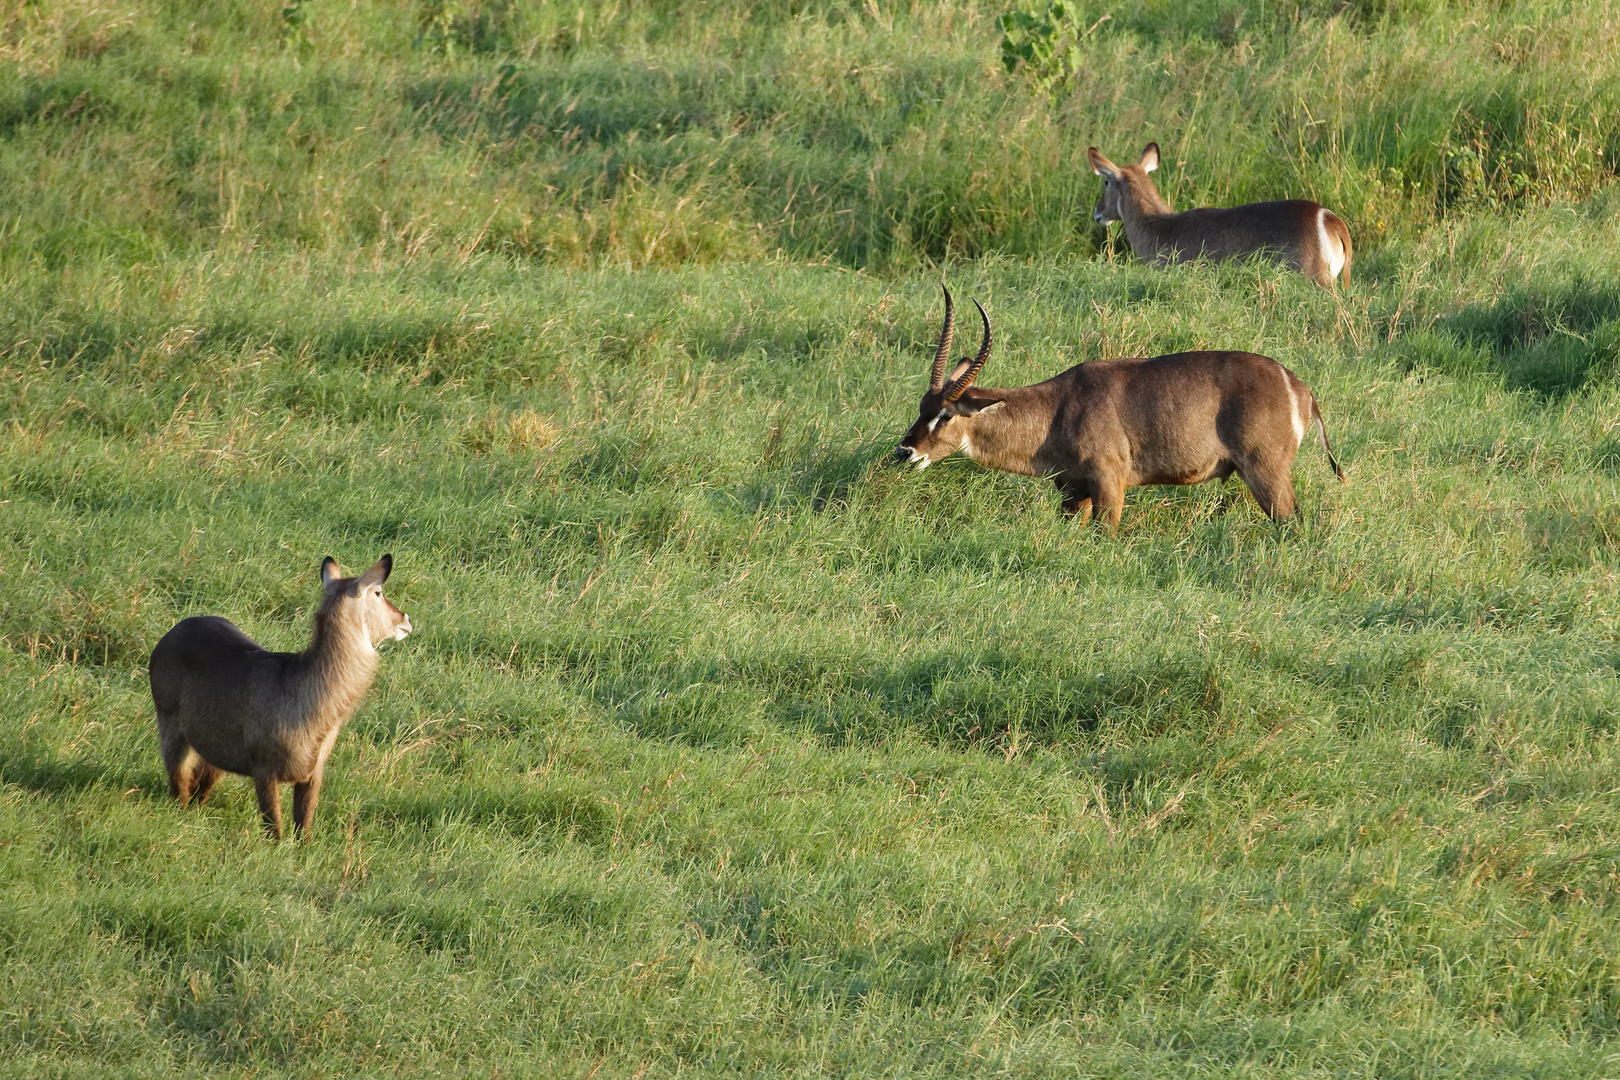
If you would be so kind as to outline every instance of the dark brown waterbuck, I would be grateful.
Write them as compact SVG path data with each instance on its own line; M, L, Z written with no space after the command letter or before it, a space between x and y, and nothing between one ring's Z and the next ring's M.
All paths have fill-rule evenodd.
M1349 285L1352 248L1348 228L1340 217L1318 203L1302 199L1249 204L1230 208L1198 208L1175 214L1163 199L1148 174L1159 166L1158 144L1150 142L1136 165L1116 165L1092 146L1087 152L1094 171L1103 178L1104 188L1092 217L1104 225L1120 222L1135 255L1154 266L1205 257L1215 261L1264 253L1277 257L1328 289L1342 272L1344 285Z
M339 733L372 682L378 662L377 644L406 637L412 630L410 619L383 596L382 587L391 571L392 556L387 555L358 577L343 577L336 561L327 557L321 567L323 599L315 616L312 643L302 653L270 653L224 617L202 616L181 620L160 640L148 661L162 752L175 799L204 801L223 771L253 777L265 828L275 840L282 836L279 783L294 784L294 828L306 835L310 833L327 760Z
M1276 520L1291 517L1296 509L1290 469L1307 429L1314 425L1336 476L1345 475L1333 456L1315 397L1306 385L1275 360L1253 353L1229 351L1184 352L1151 358L1093 360L1073 367L1042 383L1016 388L979 388L973 384L991 356L991 321L979 305L984 331L977 357L959 360L947 379L946 371L954 332L953 303L946 289L944 325L917 421L899 444L897 459L923 468L959 450L987 467L1030 476L1051 476L1062 495L1064 510L1087 519L1093 512L1111 528L1119 523L1125 488L1141 485L1183 485L1226 479L1237 472L1263 510Z

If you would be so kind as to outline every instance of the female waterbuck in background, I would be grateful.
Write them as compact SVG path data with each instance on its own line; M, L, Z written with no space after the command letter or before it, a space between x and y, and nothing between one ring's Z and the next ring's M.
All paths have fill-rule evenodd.
M1317 203L1303 199L1258 203L1229 208L1200 208L1174 214L1148 175L1159 166L1158 144L1150 142L1136 165L1117 166L1093 147L1086 152L1095 172L1104 179L1104 189L1092 216L1105 226L1119 220L1135 255L1155 266L1203 256L1215 261L1261 253L1279 257L1292 267L1329 289L1342 270L1344 285L1349 284L1352 247L1348 229L1339 216Z
M990 321L980 305L985 334L977 357L959 360L948 380L945 373L954 332L952 300L946 289L944 326L917 421L898 446L897 459L923 468L959 449L981 464L1007 472L1052 477L1062 495L1064 511L1086 518L1094 511L1110 528L1118 523L1127 486L1182 485L1225 479L1236 471L1264 511L1277 520L1293 516L1295 507L1290 468L1308 427L1315 425L1335 474L1343 481L1344 473L1332 455L1316 399L1307 386L1273 359L1247 352L1184 352L1152 358L1096 360L1080 364L1042 383L1018 388L977 388L972 385L989 358L992 338Z
M326 557L320 570L325 595L315 616L313 640L303 653L273 653L262 648L231 622L215 615L183 619L162 638L150 657L149 670L163 757L170 776L172 794L183 804L193 797L201 804L224 771L253 777L265 825L272 838L281 838L282 822L278 783L294 783L294 825L303 834L311 830L325 765L340 730L372 682L378 661L376 646L386 639L404 639L412 630L410 619L383 596L382 587L392 569L391 555L386 555L359 577L342 577L337 561Z

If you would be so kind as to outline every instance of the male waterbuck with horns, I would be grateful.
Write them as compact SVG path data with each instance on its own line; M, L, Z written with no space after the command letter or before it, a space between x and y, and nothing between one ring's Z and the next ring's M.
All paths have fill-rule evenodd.
M1295 505L1290 468L1308 428L1315 425L1332 469L1342 482L1344 475L1331 450L1316 400L1308 386L1272 359L1248 352L1185 352L1151 358L1095 360L1079 364L1040 384L1013 388L977 388L973 384L989 358L992 339L990 321L980 305L984 337L976 358L959 360L948 379L946 369L954 333L953 304L946 289L944 325L917 421L899 444L896 458L922 468L959 450L983 465L1011 473L1052 477L1063 498L1063 509L1086 520L1093 512L1111 528L1119 522L1125 488L1141 485L1184 485L1229 478L1236 471L1264 511L1276 520L1293 516Z
M1092 146L1086 151L1095 173L1103 178L1104 188L1092 216L1104 226L1119 220L1135 255L1156 267L1201 256L1216 261L1262 253L1276 256L1324 287L1330 288L1342 271L1344 285L1349 285L1352 248L1348 228L1340 217L1318 203L1302 199L1249 204L1230 208L1198 208L1175 214L1165 202L1148 174L1159 166L1159 147L1150 142L1136 165L1116 165Z
M372 682L378 662L376 646L385 640L405 638L412 630L410 619L383 596L382 588L391 571L392 557L387 555L358 577L343 577L336 561L326 557L320 570L325 595L315 615L312 643L301 653L268 652L227 619L216 616L191 617L179 622L159 641L150 658L149 673L162 751L174 796L182 803L205 800L223 771L252 776L266 830L277 840L283 832L278 784L294 784L294 828L307 836L311 830L326 762L341 729Z

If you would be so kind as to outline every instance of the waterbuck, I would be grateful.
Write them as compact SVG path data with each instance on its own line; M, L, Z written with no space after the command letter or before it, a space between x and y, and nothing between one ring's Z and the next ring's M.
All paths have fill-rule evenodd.
M294 784L294 828L307 836L311 830L325 765L340 730L372 682L378 662L376 646L386 639L404 639L412 630L410 619L383 596L382 588L391 571L392 557L386 554L359 577L343 577L335 559L325 558L320 570L324 596L315 616L312 644L300 654L266 651L230 621L220 616L197 616L180 621L157 643L148 665L163 758L171 780L171 793L183 806L191 797L203 803L223 771L253 777L264 825L272 838L281 839L282 821L278 784Z
M1052 477L1062 496L1064 510L1085 520L1094 512L1111 528L1119 522L1125 488L1141 485L1186 485L1239 474L1262 509L1274 519L1290 518L1296 510L1290 468L1308 427L1315 425L1331 466L1341 482L1345 476L1331 450L1316 399L1306 385L1276 361L1254 353L1225 351L1184 352L1151 358L1094 360L1077 365L1044 382L1017 388L977 388L973 384L989 358L992 339L990 320L980 305L984 336L976 358L959 360L947 380L946 369L954 333L953 304L947 288L944 325L917 420L898 446L896 459L922 468L959 450L984 466L1023 475Z
M1352 249L1348 227L1336 214L1312 200L1290 200L1249 204L1230 208L1198 208L1175 214L1165 202L1148 175L1160 165L1157 142L1148 144L1138 164L1119 166L1091 146L1086 153L1095 173L1103 178L1104 188L1092 216L1104 226L1119 220L1135 255L1157 267L1202 256L1216 261L1262 253L1274 255L1328 289L1342 272L1344 285L1349 286Z

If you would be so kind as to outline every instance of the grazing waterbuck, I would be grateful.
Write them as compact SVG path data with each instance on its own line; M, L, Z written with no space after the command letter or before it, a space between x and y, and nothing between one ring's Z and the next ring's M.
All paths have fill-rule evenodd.
M895 458L922 468L959 450L984 466L1022 475L1052 477L1062 496L1064 510L1084 520L1094 513L1111 528L1119 523L1125 488L1141 485L1184 485L1229 478L1236 471L1263 510L1276 520L1292 517L1295 507L1290 468L1308 428L1314 424L1333 470L1342 482L1344 474L1332 453L1315 397L1306 385L1275 360L1251 352L1185 352L1150 358L1092 360L1069 369L1042 383L1016 388L977 388L973 384L989 358L992 339L989 317L979 305L984 337L976 358L959 360L948 379L946 369L954 333L953 304L947 288L944 325L917 420L899 444Z
M316 614L312 642L302 653L277 653L264 649L230 621L220 616L195 616L178 622L156 645L148 665L163 758L176 800L204 802L223 771L253 777L264 825L273 839L282 837L282 820L278 784L294 784L294 828L307 836L311 830L325 765L340 731L373 681L378 661L376 646L385 640L405 638L412 630L410 619L383 596L382 588L392 569L392 557L386 554L359 577L343 577L335 559L325 558L320 571L324 594Z
M1148 144L1137 165L1116 165L1092 146L1086 153L1095 173L1103 178L1104 188L1092 216L1103 225L1119 221L1136 256L1156 267L1201 256L1216 261L1262 253L1275 256L1324 287L1331 288L1339 274L1349 286L1352 249L1349 231L1343 220L1320 204L1302 199L1249 204L1230 208L1199 208L1176 213L1166 204L1149 175L1160 164L1157 142Z

